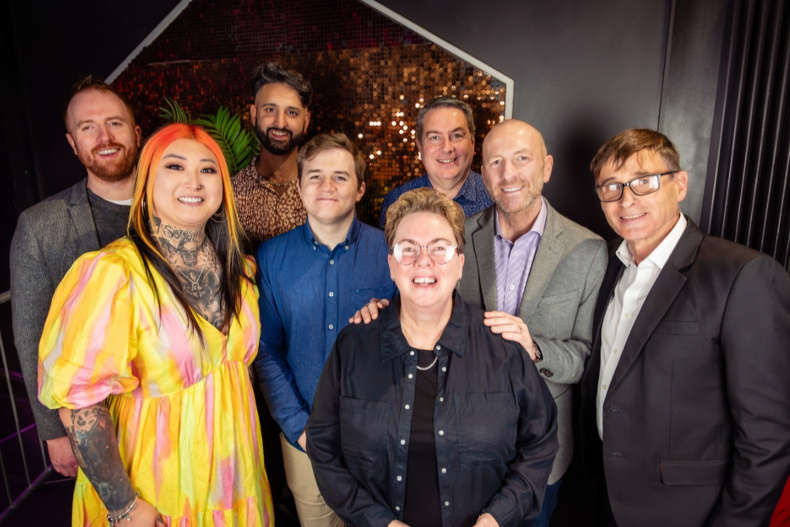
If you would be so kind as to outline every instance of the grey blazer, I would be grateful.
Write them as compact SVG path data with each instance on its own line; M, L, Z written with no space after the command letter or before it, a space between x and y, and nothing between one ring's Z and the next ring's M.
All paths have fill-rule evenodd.
M546 224L527 282L518 315L527 325L531 335L541 349L544 359L536 365L550 390L558 409L558 430L559 448L548 483L554 483L565 473L573 454L572 413L572 385L579 381L585 361L590 352L592 341L593 311L607 263L607 246L600 237L561 215L546 202L548 213ZM495 228L495 205L467 219L465 226L466 243L464 273L458 290L466 302L489 311L496 310L496 274L494 246Z
M39 402L37 395L38 346L54 291L75 260L83 254L100 248L99 242L87 194L86 180L84 179L73 186L23 211L19 218L10 249L10 271L12 303L12 326L23 375L39 434L43 441L63 436L65 432L57 411L48 409Z

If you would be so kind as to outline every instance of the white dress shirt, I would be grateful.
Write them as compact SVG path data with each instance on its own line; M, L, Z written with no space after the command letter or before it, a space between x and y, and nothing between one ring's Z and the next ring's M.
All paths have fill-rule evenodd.
M608 389L618 364L621 354L631 330L648 294L680 239L687 225L687 219L681 213L679 219L671 231L651 253L647 258L637 265L624 240L617 250L616 255L626 266L615 288L613 296L609 302L603 319L601 333L601 361L596 402L596 418L599 435L603 440L603 407Z

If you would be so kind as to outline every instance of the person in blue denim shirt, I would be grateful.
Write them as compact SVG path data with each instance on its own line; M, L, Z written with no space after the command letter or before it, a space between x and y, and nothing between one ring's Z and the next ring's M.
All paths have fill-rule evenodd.
M386 231L390 271L400 292L370 325L350 325L340 333L322 374L307 428L307 448L319 488L325 500L348 525L392 527L476 527L515 526L539 513L557 447L557 409L550 393L531 360L518 343L501 338L483 323L483 311L466 305L455 290L464 265L464 214L460 206L429 188L406 192L390 209ZM519 324L506 329L518 333Z
M258 250L261 322L262 326L259 352L255 366L268 407L282 431L281 441L287 482L294 496L301 525L343 525L320 498L306 453L304 429L312 406L318 379L339 331L347 324L350 316L372 296L390 297L396 292L386 264L388 252L383 232L360 222L355 216L355 206L364 194L365 160L344 134L321 134L309 141L298 153L299 192L308 216L307 223L263 243Z
M389 207L405 192L419 188L433 188L459 204L467 217L471 216L491 206L493 202L486 189L481 174L471 170L474 154L474 144L475 126L471 107L465 102L450 96L441 96L434 99L420 109L417 119L417 138L416 143L426 174L406 182L390 191L384 198L378 224L382 229L387 222L386 214Z

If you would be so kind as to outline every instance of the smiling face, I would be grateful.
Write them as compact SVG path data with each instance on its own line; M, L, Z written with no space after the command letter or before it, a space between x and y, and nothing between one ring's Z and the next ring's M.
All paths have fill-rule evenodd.
M602 202L601 206L609 224L615 232L626 240L630 251L638 263L648 256L670 232L679 218L679 202L683 200L687 192L688 174L684 171L679 171L672 175L661 178L660 187L656 192L643 196L637 196L628 188L624 188L622 198L614 202ZM669 171L666 162L661 156L650 150L643 150L630 156L620 168L616 168L610 161L601 170L597 184L616 183L626 183L642 175L660 174Z
M133 176L141 137L140 128L134 125L134 120L124 102L109 90L87 89L76 94L69 103L67 111L67 139L73 150L87 170L89 178L97 178L107 182L121 181Z
M263 85L256 95L255 102L250 108L251 119L255 126L255 131L263 147L269 152L275 155L285 155L290 153L301 145L304 141L304 135L310 122L310 113L303 105L296 90L285 84L275 83Z
M320 152L310 159L305 159L302 165L299 192L306 210L310 224L336 225L350 223L353 217L356 203L363 197L365 189L364 182L360 184L356 175L354 157L347 151L336 147Z
M429 111L424 117L422 137L417 143L426 172L432 185L439 190L461 185L469 174L474 154L474 140L470 132L466 118L463 112L455 108L437 108Z
M549 181L553 165L553 158L546 153L546 148L540 133L533 127L520 121L506 121L492 128L483 144L483 158L482 173L486 189L496 204L498 211L506 216L523 213L534 221L540 210L540 197L544 183Z
M203 229L210 218L218 210L222 203L223 185L218 162L212 151L196 140L182 138L174 141L165 149L155 169L155 179L152 192L153 214L161 220L162 224L186 230Z
M409 265L400 264L391 253L388 259L391 274L400 292L403 308L409 310L426 310L440 314L452 308L452 295L457 283L461 279L464 260L463 254L458 254L445 264L437 264L428 255L426 250L422 249L416 261ZM427 212L417 212L404 217L397 226L393 240L397 243L408 240L419 246L427 245L436 240L446 240L452 245L458 244L449 221L437 213Z

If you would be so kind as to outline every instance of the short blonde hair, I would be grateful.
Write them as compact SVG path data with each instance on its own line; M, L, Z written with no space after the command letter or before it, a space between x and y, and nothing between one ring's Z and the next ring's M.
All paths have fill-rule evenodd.
M458 254L463 254L465 244L464 233L465 215L461 206L432 188L426 187L409 191L400 196L398 200L387 209L385 230L386 242L391 251L394 242L395 234L400 223L405 217L418 212L426 212L438 214L448 221L453 231Z

